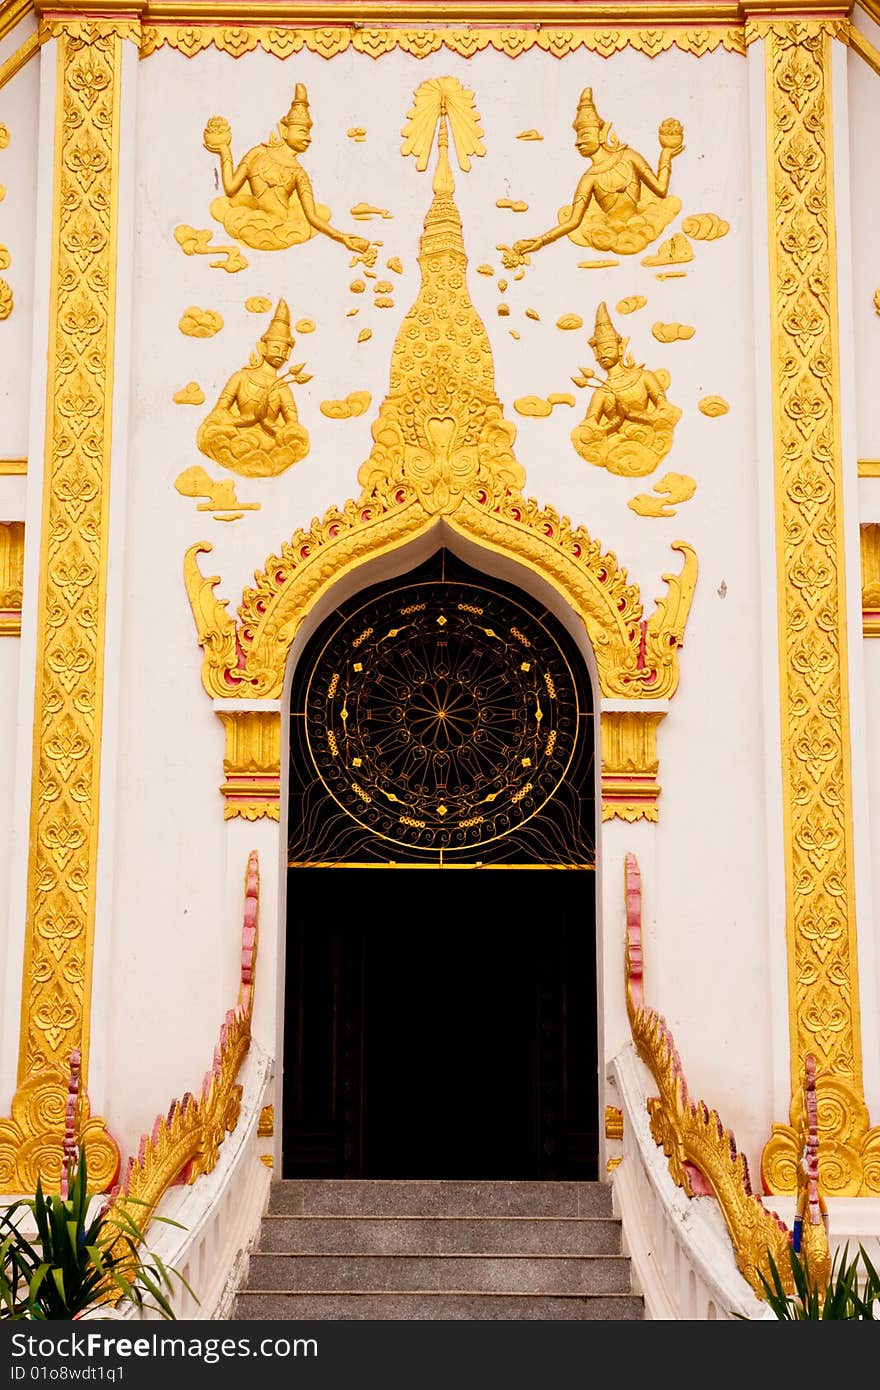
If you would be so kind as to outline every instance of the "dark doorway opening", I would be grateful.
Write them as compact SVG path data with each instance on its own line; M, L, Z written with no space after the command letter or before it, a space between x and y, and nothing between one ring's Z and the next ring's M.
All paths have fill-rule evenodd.
M284 1054L283 1176L456 1179L597 1179L599 1144L592 698L579 652L560 624L536 601L440 552L417 571L347 601L315 634L298 665L291 698L290 827Z
M293 869L297 910L291 921L288 947L284 1095L284 1176L461 1179L596 1179L598 1160L598 1090L592 873L545 870L331 870Z

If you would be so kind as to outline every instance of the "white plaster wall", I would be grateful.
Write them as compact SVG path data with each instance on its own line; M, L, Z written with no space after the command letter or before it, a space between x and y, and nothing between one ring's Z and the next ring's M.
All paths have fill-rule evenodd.
M0 151L0 183L6 194L0 198L0 244L9 254L9 264L0 274L13 291L14 308L10 317L0 321L0 459L18 459L27 457L33 304L34 254L36 210L36 183L40 62L37 56L0 90L0 122L8 128L9 144ZM0 64L9 56L11 35L0 46ZM25 36L16 29L13 51ZM0 513L4 497L0 489Z
M746 63L735 54L598 57L580 52L561 62L536 52L515 61L490 52L467 61L443 52L421 62L397 52L374 61L350 51L329 62L305 52L284 63L258 52L238 61L210 51L191 61L163 49L139 66L131 427L123 599L112 1014L108 1105L119 1133L130 1145L173 1096L201 1080L225 1009L233 1002L241 912L231 903L235 869L226 852L245 858L248 826L229 834L221 817L222 729L199 682L201 661L180 571L185 548L203 537L216 547L201 563L235 608L242 587L297 527L358 492L355 472L370 450L370 427L386 389L394 335L418 288L417 248L431 180L397 152L414 88L430 76L454 74L475 91L488 152L455 181L470 262L469 289L494 344L497 391L518 431L517 456L528 472L526 492L586 525L639 582L647 615L682 561L669 545L680 537L695 546L702 569L681 658L681 687L659 732L662 792L660 826L606 827L606 902L621 905L606 921L606 1053L612 1054L628 1034L623 1004L622 857L630 845L655 861L646 889L646 974L649 1002L667 1015L693 1091L718 1108L746 1150L762 1144L769 1128L766 913L753 382ZM686 149L673 166L672 190L688 213L714 212L731 223L728 237L695 244L685 278L663 281L635 255L604 271L577 268L600 255L564 240L538 253L520 283L502 269L496 245L548 229L586 167L572 145L571 121L584 85L622 138L656 164L658 124L672 114L684 123ZM219 246L230 241L209 215L217 160L201 147L204 122L217 113L230 120L236 161L286 113L296 81L307 82L315 126L304 164L338 228L384 239L377 271L392 254L403 261L391 310L375 310L347 287L357 274L345 249L321 237L283 252L245 251L248 269L230 276L204 256L184 257L172 234L178 224L213 228ZM287 298L294 322L308 316L318 327L293 349L314 379L294 392L312 443L309 456L275 480L235 479L240 499L262 505L231 525L218 523L173 489L177 474L194 463L223 474L195 449L195 432L229 375L245 364L266 321L243 307L251 295ZM568 438L589 400L569 379L593 358L587 341L599 299L604 299L639 362L671 372L669 399L683 410L671 455L646 479L619 479L580 460ZM626 504L669 470L691 475L698 492L671 520L639 518ZM512 410L514 398L567 390L579 398L545 420L523 419ZM210 340L184 337L176 322L190 304L221 312L226 327ZM371 391L372 407L358 420L328 421L318 404L357 389ZM656 320L693 324L694 339L661 346L649 332ZM172 404L172 394L193 379L208 397L200 408ZM360 200L391 210L390 219L355 223L348 210ZM696 405L708 393L726 397L731 413L708 420ZM641 292L649 305L629 318L616 314L616 302ZM557 317L573 311L585 321L577 333L556 330ZM497 316L499 274L508 280L509 318ZM495 207L503 197L529 202L525 215ZM542 143L515 140L529 126L542 131ZM356 124L368 128L364 144L345 138ZM474 273L483 261L496 267L495 279ZM374 330L369 344L356 345L363 325Z

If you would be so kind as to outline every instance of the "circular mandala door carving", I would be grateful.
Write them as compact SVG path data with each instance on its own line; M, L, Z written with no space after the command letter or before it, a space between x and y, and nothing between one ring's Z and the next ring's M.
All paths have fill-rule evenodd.
M530 862L556 862L566 836L583 863L583 807L574 811L571 794L555 812L547 813L576 768L580 777L592 772L592 723L588 688L566 634L537 605L492 586L492 581L469 582L460 563L453 578L408 577L342 610L323 628L306 652L299 699L292 706L295 730L293 761L304 754L309 767L299 772L308 805L291 805L291 855L296 858L294 815L304 816L321 840L316 797L319 786L345 820L336 824L335 836L351 842L351 820L373 844L370 854L391 862L481 860L490 847L541 817L544 853L534 847L524 856ZM592 815L592 786L582 786L573 800L588 802ZM336 822L336 813L325 806L324 821ZM328 863L341 860L315 845Z

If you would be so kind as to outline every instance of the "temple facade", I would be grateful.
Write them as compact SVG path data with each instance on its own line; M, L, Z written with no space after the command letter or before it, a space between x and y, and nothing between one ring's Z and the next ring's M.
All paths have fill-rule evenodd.
M138 1194L212 1240L215 1288L198 1316L219 1316L274 1179L598 1182L610 1184L650 1317L726 1316L747 1303L773 1232L792 1225L812 1131L828 1242L880 1246L880 656L880 299L874 133L880 126L880 11L875 3L453 4L440 19L420 4L42 3L8 0L0 11L0 1191L16 1195L60 1178L69 1094L100 1188ZM688 1303L687 1270L707 1296ZM690 1207L713 1237L696 1241Z

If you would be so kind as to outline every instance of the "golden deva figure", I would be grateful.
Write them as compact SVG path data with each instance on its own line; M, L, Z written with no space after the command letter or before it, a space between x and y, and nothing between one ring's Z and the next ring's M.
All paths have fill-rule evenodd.
M309 434L299 423L293 394L285 379L277 375L288 359L295 341L291 333L289 308L282 298L248 366L234 373L225 384L216 404L198 429L197 444L201 452L222 466L245 477L269 477L278 475L305 456L309 449Z
M306 87L296 83L293 102L268 141L249 150L234 169L231 150L232 131L224 116L214 116L207 123L203 138L205 149L220 156L221 175L225 196L212 201L211 213L232 237L257 250L277 250L305 242L317 231L357 253L366 253L371 245L366 238L342 233L330 224L330 210L315 202L309 176L298 160L310 145L312 124Z
M579 245L622 254L635 254L649 245L675 217L682 207L679 198L668 197L672 160L683 151L683 127L675 118L666 118L659 127L658 136L661 148L656 173L641 154L618 141L609 122L603 122L594 105L591 87L583 89L573 124L577 151L591 163L578 182L572 205L559 209L558 224L540 236L515 241L513 251L520 262L527 255L565 236Z
M627 341L618 334L609 316L606 304L601 302L596 313L594 333L589 341L597 362L606 372L606 378L594 388L584 421L572 431L571 439L577 453L587 461L618 475L634 477L651 473L671 449L675 425L681 416L681 410L667 401L665 391L669 378L664 371L653 372L638 364L626 352Z

